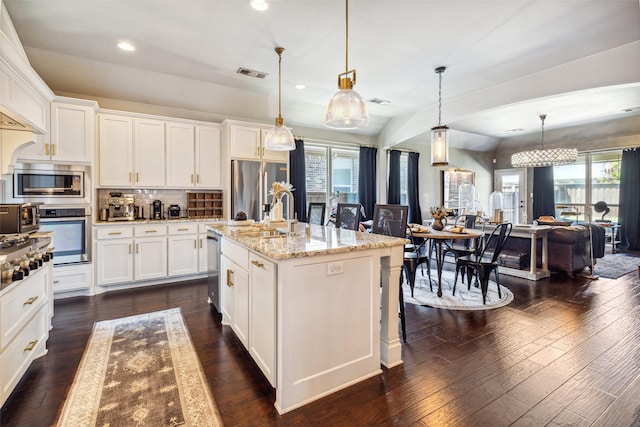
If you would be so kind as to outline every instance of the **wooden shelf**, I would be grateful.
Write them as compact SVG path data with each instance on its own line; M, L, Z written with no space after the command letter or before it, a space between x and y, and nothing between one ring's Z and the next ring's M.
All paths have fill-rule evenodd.
M215 191L202 192L187 192L187 218L195 219L208 218L214 219L223 217L223 195L222 191Z

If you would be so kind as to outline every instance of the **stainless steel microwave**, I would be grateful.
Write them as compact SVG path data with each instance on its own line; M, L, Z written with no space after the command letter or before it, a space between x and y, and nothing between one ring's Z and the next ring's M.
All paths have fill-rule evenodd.
M84 197L84 180L85 176L83 171L53 170L16 170L14 174L14 198L53 197Z

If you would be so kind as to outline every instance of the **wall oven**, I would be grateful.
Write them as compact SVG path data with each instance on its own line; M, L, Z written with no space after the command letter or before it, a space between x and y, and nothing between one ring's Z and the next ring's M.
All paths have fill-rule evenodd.
M90 207L73 206L55 206L47 205L40 208L40 231L54 231L53 237L54 257L53 259L54 265L91 262L91 211Z

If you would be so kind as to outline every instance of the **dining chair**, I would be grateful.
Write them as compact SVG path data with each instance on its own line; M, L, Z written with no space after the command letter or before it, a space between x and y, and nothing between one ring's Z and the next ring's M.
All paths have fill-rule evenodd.
M406 238L408 210L408 206L398 205L376 204L374 210L371 231L374 234L379 234L396 237ZM403 341L406 341L406 325L404 311L404 299L402 287L403 282L402 273L399 278L399 312ZM403 262L403 268L406 272L406 266ZM405 250L405 261L407 253Z
M326 208L326 203L309 203L308 209L307 220L309 224L320 225L324 225L324 221Z
M473 214L462 214L455 219L454 227L460 226L468 229L481 230L482 232L481 236L476 239L459 239L461 240L452 239L446 246L444 250L444 256L451 255L457 260L459 257L471 255L481 250L483 246L484 238L485 221L483 217ZM462 270L462 276L464 280L465 270Z
M488 238L480 251L469 255L459 257L456 261L456 269L454 279L453 295L455 295L456 286L459 272L466 269L468 288L470 290L472 277L474 272L478 277L483 298L483 304L486 304L486 298L490 273L494 271L498 290L498 294L501 299L500 283L498 267L497 261L504 246L512 230L512 223L502 223L497 225Z
M357 203L353 204L342 203L338 203L337 207L336 216L336 221L335 225L337 229L338 228L353 230L358 231L360 222L361 214L361 204Z

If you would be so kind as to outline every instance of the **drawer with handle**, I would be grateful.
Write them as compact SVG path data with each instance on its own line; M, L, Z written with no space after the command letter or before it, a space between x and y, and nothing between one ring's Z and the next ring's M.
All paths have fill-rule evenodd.
M123 227L119 227L105 226L103 227L96 228L96 238L100 240L108 239L123 238L129 238L133 237L133 226Z

